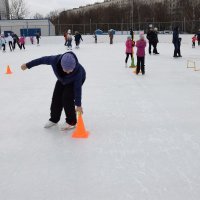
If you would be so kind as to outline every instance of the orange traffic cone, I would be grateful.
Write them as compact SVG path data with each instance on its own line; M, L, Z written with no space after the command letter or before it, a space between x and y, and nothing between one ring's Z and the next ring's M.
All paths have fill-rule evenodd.
M12 74L12 72L9 66L9 64L7 67L6 74Z
M82 114L80 113L78 113L78 118L76 130L73 132L72 137L75 138L88 138L89 133L85 130L84 121L83 123Z

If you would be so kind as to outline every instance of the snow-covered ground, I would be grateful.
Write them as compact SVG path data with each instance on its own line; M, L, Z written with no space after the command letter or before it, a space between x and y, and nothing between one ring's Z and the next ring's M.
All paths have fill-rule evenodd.
M87 78L83 88L83 96L84 120L86 128L91 133L87 140L76 140L71 137L72 131L66 132L60 132L58 126L47 130L42 127L49 118L49 108L56 79L50 66L39 66L27 71L20 71L20 65L33 59L43 56L64 53L66 50L63 44L63 37L42 38L40 47L27 45L26 50L2 53L0 55L0 200L7 200L156 200L198 200L200 195L200 71L196 71L187 68L187 59L192 58L199 60L200 47L191 48L189 36L183 36L182 54L183 58L173 59L173 47L170 36L167 44L165 39L158 44L159 56L146 56L146 76L132 74L132 69L125 68L124 43L122 39L111 46L107 43L92 44L93 38L88 42L85 38L79 50L73 50L77 55L81 64L86 68ZM4 75L8 64L14 74ZM61 122L65 122L63 116Z

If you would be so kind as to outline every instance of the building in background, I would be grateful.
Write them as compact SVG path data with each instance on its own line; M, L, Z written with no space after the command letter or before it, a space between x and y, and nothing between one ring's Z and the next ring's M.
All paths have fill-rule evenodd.
M0 0L0 20L5 19L9 19L9 4L8 0Z
M17 34L17 35L34 36L35 36L36 33L39 32L41 36L54 36L55 34L55 26L47 19L37 20L39 19L24 19L22 20L0 20L0 24L1 32L3 32L6 34L10 32L13 32Z

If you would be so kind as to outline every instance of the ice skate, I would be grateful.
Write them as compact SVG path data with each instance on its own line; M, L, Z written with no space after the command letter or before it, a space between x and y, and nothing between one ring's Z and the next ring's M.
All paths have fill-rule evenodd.
M60 130L63 131L72 129L76 127L75 125L71 125L66 122L64 123L60 126Z
M44 126L44 128L49 128L56 125L58 123L51 122L53 121L48 121Z

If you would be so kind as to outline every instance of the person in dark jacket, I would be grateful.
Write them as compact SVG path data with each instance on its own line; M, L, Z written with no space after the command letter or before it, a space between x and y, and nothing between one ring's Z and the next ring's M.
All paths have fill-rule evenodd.
M157 45L159 41L158 38L158 28L155 27L154 30L154 34L152 44L153 42L153 48L154 46L153 53L155 54L159 54L157 50Z
M134 40L134 33L131 27L130 32L130 33L132 41Z
M174 28L173 33L173 40L172 41L174 45L174 56L172 56L176 58L177 57L182 57L180 51L181 42L181 38L179 36L179 27L178 26Z
M37 44L38 45L39 45L40 33L38 32L34 35L36 36Z
M153 53L155 54L159 54L157 51L157 46L158 40L157 33L153 30L152 26L147 33L147 38L149 41L149 53L151 56L151 48L153 45Z
M81 39L83 41L81 34L77 31L75 33L75 37L74 35L75 39L76 48L79 48L80 42Z
M198 47L199 46L200 46L200 28L197 34Z
M113 44L114 33L113 30L109 30L108 32L110 40L110 44Z
M78 61L76 55L72 52L67 52L67 53L59 55L42 57L31 61L21 66L22 70L30 69L35 66L43 64L50 65L52 66L54 73L57 78L57 80L53 94L51 106L50 111L51 109L50 117L49 121L45 125L44 127L47 128L51 127L55 125L59 122L63 108L65 112L66 117L66 121L60 130L66 130L74 128L77 122L76 116L76 112L83 112L81 101L82 95L82 86L86 78L86 73L82 65Z
M13 50L15 50L16 45L16 43L21 50L21 45L19 43L19 38L17 34L13 33L12 32L13 44Z

